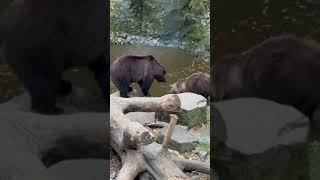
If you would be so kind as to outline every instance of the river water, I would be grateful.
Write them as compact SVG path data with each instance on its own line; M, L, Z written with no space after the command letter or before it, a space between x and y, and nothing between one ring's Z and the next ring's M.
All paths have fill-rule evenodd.
M127 45L119 45L115 46L111 46L110 57L111 62L120 56L132 54L133 55L144 55L151 54L157 59L166 67L167 71L167 83L159 83L155 81L154 82L150 91L152 96L160 96L168 93L169 89L169 85L174 82L179 78L183 78L188 76L195 72L209 72L209 64L199 60L195 60L192 56L185 54L183 50L174 48L154 47L149 46ZM11 72L9 67L5 64L3 58L0 67L0 102L3 102L18 94L20 94L23 90L21 83L17 80L16 76ZM81 67L72 69L65 72L65 78L70 81L76 86L86 88L96 93L100 93L98 87L92 73L86 68ZM110 80L110 93L114 92L117 90ZM139 85L134 85L133 88L139 88Z
M167 72L167 83L160 83L155 80L149 92L153 96L160 96L166 94L170 89L169 85L175 82L180 78L184 78L196 72L205 72L209 73L209 64L204 62L205 61L196 60L191 56L187 54L181 49L175 48L157 47L137 45L112 45L110 49L110 61L112 62L120 56L127 55L152 55L166 68ZM110 89L112 93L117 90L110 80ZM135 84L134 83L133 87L139 90L139 85Z

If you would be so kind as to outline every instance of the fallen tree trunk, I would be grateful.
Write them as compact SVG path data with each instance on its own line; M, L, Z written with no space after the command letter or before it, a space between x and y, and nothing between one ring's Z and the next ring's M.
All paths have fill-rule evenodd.
M133 122L126 118L124 114L130 112L136 111L145 112L180 112L180 101L178 95L166 95L161 97L146 97L124 98L110 96L110 124L111 146L119 155L123 165L117 176L117 180L132 180L141 173L147 172L152 175L154 179L160 180L165 179L188 179L188 176L181 170L197 170L204 173L209 173L209 164L201 162L177 158L173 158L173 161L168 155L167 144L165 143L161 145L154 142L154 136L147 128L136 122ZM170 139L174 126L173 124L168 130L167 138Z
M107 152L106 143L109 134L106 133L105 120L109 113L81 113L69 115L49 116L27 112L15 111L11 112L1 111L0 116L1 121L0 125L1 129L0 142L1 149L0 160L0 177L5 177L5 179L12 180L18 179L23 180L56 180L64 179L66 171L58 171L62 174L50 174L48 168L58 162L73 159L85 159L90 158L109 159Z

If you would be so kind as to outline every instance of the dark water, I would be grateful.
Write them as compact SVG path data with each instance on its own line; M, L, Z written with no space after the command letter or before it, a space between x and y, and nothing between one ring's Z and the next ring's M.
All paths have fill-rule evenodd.
M233 0L227 1L215 1L215 8L213 11L217 20L212 23L214 23L215 33L213 36L213 43L214 55L214 60L218 59L222 56L227 54L240 52L270 37L287 33L294 34L300 37L312 38L320 41L320 6L313 6L307 3L303 0L245 0L241 1Z
M209 64L199 60L195 60L192 56L186 54L183 50L175 48L156 47L135 45L111 45L110 59L112 63L117 57L125 55L152 55L166 68L167 72L167 83L159 83L155 81L154 82L150 90L150 94L153 96L160 96L166 94L170 89L169 85L175 82L179 78L184 78L198 71L203 72L209 72ZM110 79L110 86L111 92L117 91ZM135 84L134 87L139 89L139 86Z

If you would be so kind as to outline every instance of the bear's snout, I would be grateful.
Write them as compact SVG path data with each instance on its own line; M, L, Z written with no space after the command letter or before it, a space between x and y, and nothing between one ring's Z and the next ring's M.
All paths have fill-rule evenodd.
M160 82L166 82L166 77L164 76L160 76L162 77L157 78L157 81Z

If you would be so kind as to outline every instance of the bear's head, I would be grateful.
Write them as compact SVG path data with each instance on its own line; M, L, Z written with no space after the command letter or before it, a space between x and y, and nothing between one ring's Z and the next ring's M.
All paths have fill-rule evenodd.
M150 56L146 56L152 61L153 65L153 69L154 77L158 82L166 82L166 71L165 67L160 64L152 55L148 55Z
M174 94L181 93L185 92L186 88L186 84L185 79L178 79L176 83L170 85L170 89L169 93Z

